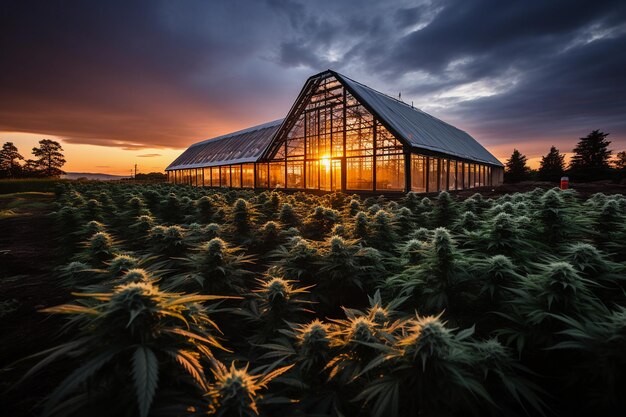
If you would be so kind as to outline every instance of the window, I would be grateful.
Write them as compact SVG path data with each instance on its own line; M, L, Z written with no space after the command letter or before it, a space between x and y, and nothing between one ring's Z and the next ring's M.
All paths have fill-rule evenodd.
M450 160L449 163L448 190L455 190L457 186L457 161Z
M304 160L291 160L287 159L287 188L303 188L303 182Z
M208 187L211 185L211 169L209 168L203 168L203 186Z
M269 188L285 188L285 164L282 162L271 162L269 165Z
M221 187L230 187L231 185L230 166L221 166L220 169Z
M383 126L379 123L377 123L376 138L376 155L387 154L391 154L398 153L402 152L402 144Z
M373 157L354 157L346 159L346 190L373 190Z
M231 168L231 187L236 188L240 188L241 186L241 165L232 165Z
M473 181L474 187L479 187L480 185L480 165L474 164L473 165L473 170L474 168L473 175Z
M448 182L448 168L449 160L445 159L441 159L440 162L440 171L439 188L438 186L439 191L443 190L447 190L448 186L447 184Z
M203 169L199 168L201 169L196 169L195 176L196 174L195 184L193 185L199 186L203 186Z
M432 157L428 157L428 192L438 192L439 165L439 159Z
M404 162L404 154L397 154L395 155L381 155L376 157L376 190L381 191L403 191L405 187Z
M256 187L261 188L268 188L268 164L264 163L258 163L260 164L256 164Z
M241 166L242 172L242 187L247 188L253 188L254 186L254 164L244 164Z
M190 185L191 181L191 173L189 169L184 169L186 170L182 170L181 169L182 175L181 183L185 185Z
M411 154L411 190L417 192L426 192L426 157L419 155Z
M214 187L219 187L220 185L220 168L218 167L211 167L211 186Z
M319 161L315 160L306 162L306 189L318 189L319 187L320 172L319 169Z

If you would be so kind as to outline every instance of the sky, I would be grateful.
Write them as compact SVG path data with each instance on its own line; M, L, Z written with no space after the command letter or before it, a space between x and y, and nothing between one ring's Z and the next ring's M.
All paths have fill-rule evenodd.
M376 0L308 0L62 1L2 0L0 8L0 142L13 141L27 159L39 139L47 138L61 141L68 161L65 171L128 174L136 163L140 172L162 171L183 149L195 142L285 116L308 76L330 68L394 97L401 93L403 100L470 133L503 162L515 147L527 156L534 167L552 144L567 154L580 138L596 128L610 133L614 152L626 149L626 1L541 0L537 1L465 0L384 1Z

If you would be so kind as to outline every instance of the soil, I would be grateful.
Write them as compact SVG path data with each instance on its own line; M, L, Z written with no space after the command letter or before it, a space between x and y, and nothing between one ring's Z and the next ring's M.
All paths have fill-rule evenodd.
M560 187L558 183L535 181L527 181L513 184L504 184L494 187L486 187L478 189L473 189L455 192L455 195L461 198L466 198L478 192L486 198L507 194L519 192L526 192L531 191L537 188L547 189L556 187ZM577 191L581 197L586 198L596 193L613 194L626 194L626 183L620 184L607 180L605 181L599 181L584 183L569 183L569 188Z
M13 389L9 390L25 371L35 364L35 360L14 363L18 360L41 351L59 342L58 332L64 322L57 317L51 317L38 311L43 308L64 303L71 297L68 291L53 280L51 272L58 260L55 249L52 221L48 215L52 209L53 194L39 194L25 196L28 201L28 213L22 213L18 210L16 215L0 219L0 302L4 308L0 309L0 409L5 416L33 415L33 408L42 394L47 392L56 379L56 365ZM4 209L16 200L4 198L0 200L0 210Z

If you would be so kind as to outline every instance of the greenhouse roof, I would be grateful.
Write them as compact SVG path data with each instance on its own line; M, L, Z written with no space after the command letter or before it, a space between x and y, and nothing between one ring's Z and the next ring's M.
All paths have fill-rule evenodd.
M268 146L284 119L274 121L252 127L193 144L166 168L165 170L196 168L232 164L256 162Z
M345 85L358 100L384 122L409 145L418 149L423 149L495 165L502 166L501 162L471 136L467 133L443 121L399 100L382 93L338 73L330 71Z

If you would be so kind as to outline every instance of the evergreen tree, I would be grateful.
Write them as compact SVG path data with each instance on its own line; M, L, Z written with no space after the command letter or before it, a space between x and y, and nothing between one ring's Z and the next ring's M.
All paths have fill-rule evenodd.
M62 153L63 150L61 146L58 142L47 139L44 139L39 141L40 147L34 147L32 152L34 156L38 158L38 163L41 169L43 176L48 177L56 177L66 173L60 169L66 162Z
M565 168L564 155L560 154L559 150L552 146L548 154L542 157L539 170L538 169L539 179L546 181L557 181L563 176Z
M21 166L18 160L24 160L24 158L18 151L17 147L11 142L6 142L2 147L0 151L0 176L3 177L13 178L19 175L21 171Z
M588 135L580 140L574 150L574 154L570 163L570 173L578 180L593 180L607 178L610 174L610 169L609 160L612 153L608 148L611 142L606 139L609 134L598 130L594 130Z
M527 165L527 160L526 156L522 154L515 148L509 160L506 161L505 168L505 181L512 183L519 182L528 179L530 169Z
M626 168L626 151L621 151L616 154L616 158L613 162L614 167L619 170L622 170Z

